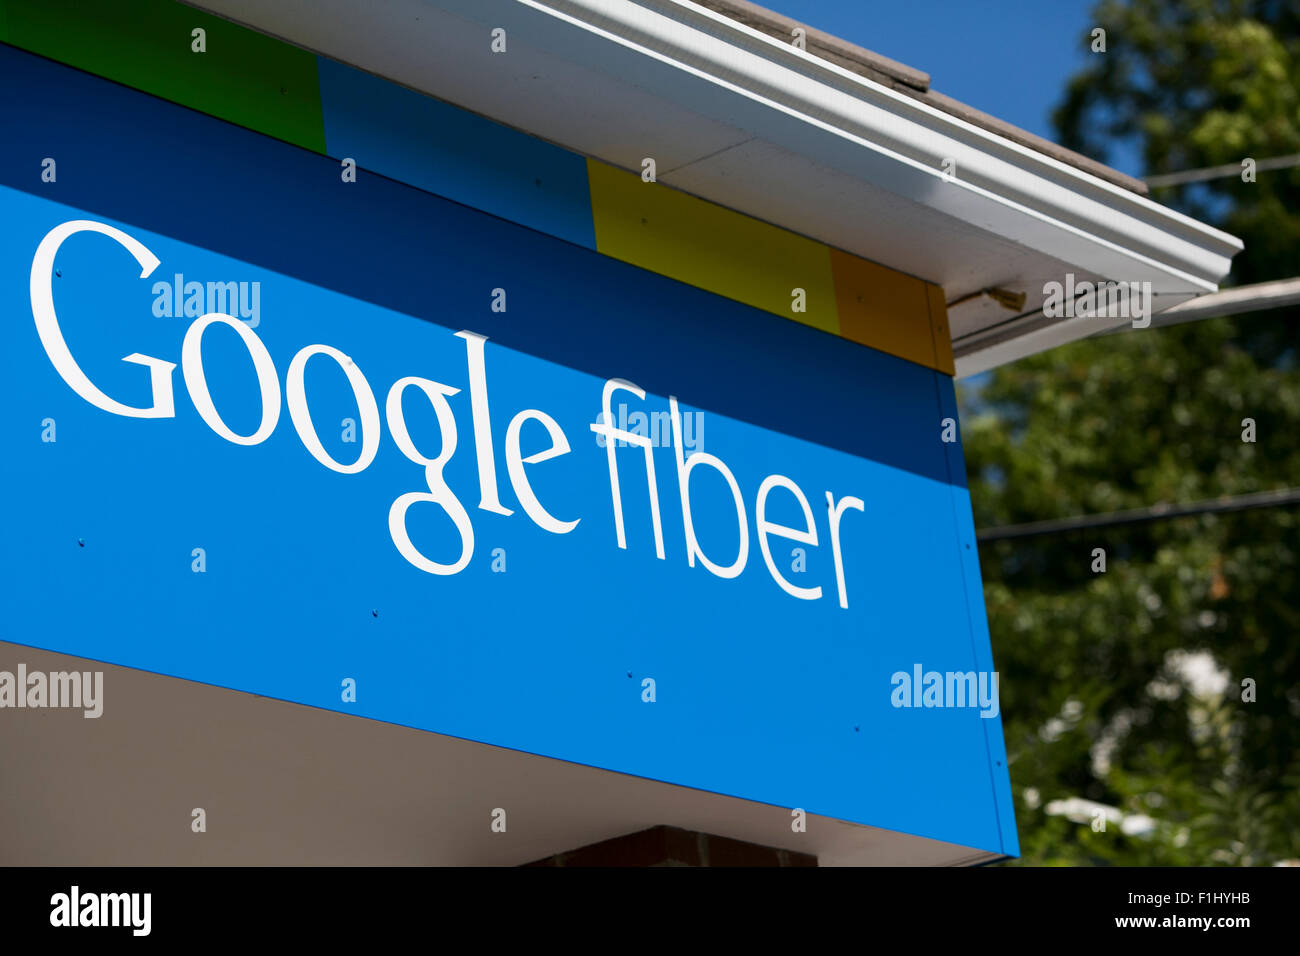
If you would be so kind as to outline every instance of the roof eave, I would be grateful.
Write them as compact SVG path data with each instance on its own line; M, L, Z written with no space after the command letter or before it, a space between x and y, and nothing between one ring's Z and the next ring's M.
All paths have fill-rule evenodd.
M998 317L998 362L1097 331L1068 325L1013 334L1041 302L1041 273L1064 266L1083 276L1150 283L1162 306L1217 290L1241 241L1089 173L687 0L392 0L380 18L371 7L317 0L306 18L296 5L266 5L240 0L193 0L196 5L439 98L444 98L561 145L628 169L639 169L643 155L671 156L674 162L661 164L660 181L943 286L951 299L968 291L929 263L962 261L973 244L1002 240L1039 257L1039 270L1025 281L1029 314L1009 324ZM826 177L828 188L801 182L798 203L772 194L771 184L744 190L705 160L753 140L772 147L791 170L755 170L755 177ZM925 215L925 237L900 244L865 217L834 236L818 233L846 201L855 208ZM466 44L504 25L512 37L510 60L460 52ZM982 319L953 343L968 358L992 324ZM515 74L533 51L539 64L570 64L560 76ZM692 122L652 123L645 114L648 101ZM527 104L512 101L529 79L538 81ZM581 119L584 106L603 119L599 130Z

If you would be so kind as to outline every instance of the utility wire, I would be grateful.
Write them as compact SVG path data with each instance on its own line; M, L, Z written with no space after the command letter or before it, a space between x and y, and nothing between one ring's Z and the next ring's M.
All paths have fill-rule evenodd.
M1300 303L1300 277L1227 288L1218 292L1197 296L1152 315L1150 328L1158 328L1206 318L1270 310ZM1096 333L1100 336L1129 332L1132 323L1125 323Z
M1146 507L1122 511L1035 522L984 529L977 533L977 541L983 542L1153 521L1211 513L1231 512L1270 507L1282 507L1300 504L1300 488L1286 488L1276 490L1215 498L1181 505L1161 503Z
M1214 316L1223 316L1277 308L1300 303L1300 277L1228 288L1219 292L1197 297L1174 306L1153 317L1153 325L1169 325Z
M1149 188L1155 188L1240 175L1243 169L1241 162L1211 167L1150 176L1144 179ZM1300 165L1300 153L1263 159L1256 163L1256 171L1266 171L1291 167Z

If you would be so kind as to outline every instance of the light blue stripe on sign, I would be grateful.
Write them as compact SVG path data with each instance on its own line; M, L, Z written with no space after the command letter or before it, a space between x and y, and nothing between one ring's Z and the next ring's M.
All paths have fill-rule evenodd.
M591 249L596 248L585 159L579 155L464 110L320 56L318 66L327 153L336 158L353 158L357 166Z

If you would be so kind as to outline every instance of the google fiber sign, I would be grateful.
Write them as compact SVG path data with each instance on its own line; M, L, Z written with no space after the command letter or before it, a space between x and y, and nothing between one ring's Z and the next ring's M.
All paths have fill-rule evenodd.
M143 176L131 147L110 148L91 119L77 129L45 119L35 105L15 128L41 152L69 142L104 166L49 190L32 171L6 168L0 187L0 434L4 449L3 640L711 792L1008 854L1016 849L1000 723L969 707L893 706L891 676L920 662L940 673L993 672L960 442L943 439L956 410L950 375L386 178L340 182L337 161L114 88L88 88L77 95L115 98L118 123L154 119L191 143Z

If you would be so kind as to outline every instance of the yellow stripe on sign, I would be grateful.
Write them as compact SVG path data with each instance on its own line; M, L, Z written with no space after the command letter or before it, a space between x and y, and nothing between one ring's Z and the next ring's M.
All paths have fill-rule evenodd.
M660 184L643 182L640 176L589 158L587 162L597 250L602 254L836 335L840 332L829 248L825 245ZM794 311L795 289L803 289L805 312Z

